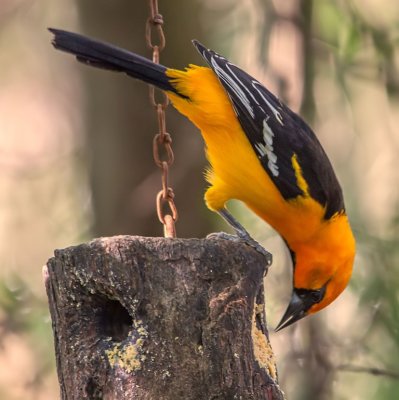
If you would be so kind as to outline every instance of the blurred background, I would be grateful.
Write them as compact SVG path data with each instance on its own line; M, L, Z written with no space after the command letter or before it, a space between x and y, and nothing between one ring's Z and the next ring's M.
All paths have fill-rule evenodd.
M337 399L399 399L399 167L399 2L390 0L217 0L191 0L176 2L159 0L160 12L164 15L167 46L160 59L166 65L180 68L189 63L203 63L189 41L194 37L226 56L264 83L307 120L317 133L332 161L344 190L347 209L357 238L358 248L354 275L349 288L338 300L319 316L309 318L271 337L278 363L281 386L290 400ZM160 188L160 173L152 161L152 139L157 130L156 116L149 103L147 86L121 75L88 68L77 63L73 58L53 50L46 28L50 26L77 31L109 41L150 57L144 38L144 28L149 9L147 1L105 0L66 1L36 0L0 0L0 399L59 399L51 329L41 269L54 250L87 241L94 237L127 234L158 236L163 232L155 213L155 196ZM179 237L202 237L209 232L227 228L218 217L207 210L203 203L205 159L201 137L194 127L170 107L167 114L167 130L172 134L175 162L171 169L170 183L174 187L180 219L176 227ZM267 312L270 326L274 327L285 310L291 288L291 265L281 240L273 231L238 204L232 204L233 211L253 235L274 254L274 263L266 280Z

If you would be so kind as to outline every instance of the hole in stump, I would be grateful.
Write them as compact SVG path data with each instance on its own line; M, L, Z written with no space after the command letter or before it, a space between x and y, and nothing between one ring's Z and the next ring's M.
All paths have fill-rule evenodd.
M132 318L126 309L119 301L115 300L111 300L107 299L104 303L101 309L99 316L99 325L101 333L104 337L111 337L112 341L120 342L127 338L129 332L132 328L133 324L133 320Z
M99 400L103 399L102 392L102 390L96 380L90 377L85 387L86 391L86 395L92 400Z

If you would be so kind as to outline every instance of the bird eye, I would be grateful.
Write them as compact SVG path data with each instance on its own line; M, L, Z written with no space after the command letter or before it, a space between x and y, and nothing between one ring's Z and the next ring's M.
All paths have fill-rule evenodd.
M311 298L314 303L319 303L322 299L324 293L325 292L320 289L321 290L316 290L312 291L311 296Z
M305 289L296 289L295 292L300 299L310 307L315 304L320 303L324 296L326 289L326 285L322 287L323 288L313 290Z
M321 288L317 290L312 290L311 298L314 303L319 303L323 298L325 294L326 290L326 288L327 284Z

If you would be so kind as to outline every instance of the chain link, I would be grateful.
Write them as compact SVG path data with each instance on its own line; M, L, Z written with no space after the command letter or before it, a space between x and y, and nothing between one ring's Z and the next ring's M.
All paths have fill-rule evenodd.
M156 195L156 208L159 220L164 226L164 236L174 238L176 235L175 223L178 218L178 214L174 200L175 195L173 189L168 185L169 175L169 167L173 164L174 156L171 145L173 140L170 135L166 130L165 110L169 103L168 98L164 92L160 90L161 101L157 101L155 97L155 86L149 85L149 96L151 105L156 109L159 130L153 140L153 155L155 164L162 170L162 190ZM154 63L159 63L160 53L165 47L166 42L163 30L163 18L158 9L158 0L149 0L150 14L146 22L145 36L147 45L152 51L152 59ZM156 31L158 39L156 44L153 43L153 36ZM164 208L168 205L170 213L165 213ZM164 159L160 156L162 152Z

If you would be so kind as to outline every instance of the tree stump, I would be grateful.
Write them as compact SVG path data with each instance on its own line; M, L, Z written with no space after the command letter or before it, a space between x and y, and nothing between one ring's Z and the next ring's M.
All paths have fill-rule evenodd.
M94 240L90 243L55 251L55 256L49 260L44 272L54 335L58 375L62 400L103 399L199 400L220 399L284 399L278 386L275 362L268 338L264 315L263 279L266 269L266 258L250 247L243 244L224 240L206 239L172 239L120 236Z

